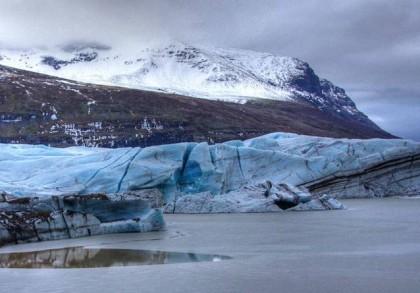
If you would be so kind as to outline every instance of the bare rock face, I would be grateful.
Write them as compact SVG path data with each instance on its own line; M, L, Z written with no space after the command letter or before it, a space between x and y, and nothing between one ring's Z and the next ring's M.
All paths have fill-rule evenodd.
M112 233L157 231L164 228L164 222L160 208L163 202L162 194L156 190L131 192L125 194L114 194L108 195L102 194L55 196L40 199L36 197L18 198L5 194L1 194L0 201L0 244L50 240L70 238Z

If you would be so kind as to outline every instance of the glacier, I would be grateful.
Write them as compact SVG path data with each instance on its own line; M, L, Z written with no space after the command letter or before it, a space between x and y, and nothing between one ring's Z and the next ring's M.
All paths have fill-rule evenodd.
M45 197L41 198L35 197L17 198L11 195L2 193L0 199L0 246L6 244L63 239L114 233L143 232L158 231L165 228L165 224L160 203L162 202L160 193L151 191L138 191L121 194L93 194L80 196L74 195Z
M303 187L315 194L328 194L338 198L349 197L365 197L403 195L416 195L420 193L420 170L419 166L420 144L410 140L392 139L373 139L367 140L322 138L286 133L274 133L244 141L233 141L212 145L205 143L182 143L141 148L127 148L113 149L80 147L56 148L38 145L0 144L0 190L15 196L42 196L101 193L110 194L135 190L154 189L161 190L167 202L183 195L205 193L213 195L225 194L249 186L255 186L269 181L275 184L287 184L298 187Z
M285 133L272 133L259 137L243 141L236 140L212 145L205 143L182 143L141 148L126 148L114 149L79 147L57 148L40 145L0 144L0 245L4 244L79 237L111 233L157 231L165 228L165 224L162 213L235 213L266 212L343 209L344 207L337 199L355 197L420 196L420 143L408 140L394 139L373 139L367 140L326 138Z

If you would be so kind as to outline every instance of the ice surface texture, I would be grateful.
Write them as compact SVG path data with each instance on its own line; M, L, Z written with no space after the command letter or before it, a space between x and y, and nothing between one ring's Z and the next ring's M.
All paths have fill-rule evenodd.
M72 147L63 149L44 146L0 144L0 189L17 196L40 196L72 194L87 194L99 192L108 194L133 190L156 188L162 191L168 202L180 194L194 194L206 192L213 195L225 194L244 187L264 183L267 179L277 184L284 183L308 188L312 193L321 195L325 193L338 197L358 197L420 194L420 144L406 140L354 140L313 137L284 133L274 133L245 141L234 141L213 145L205 143L183 143L142 148L103 149L99 148Z
M0 198L0 246L5 244L71 238L103 234L117 233L157 231L163 229L165 225L159 203L162 195L156 191L142 191L120 194L109 195L101 194L94 194L82 196L59 196L45 197L41 199L35 197L19 198L4 194Z

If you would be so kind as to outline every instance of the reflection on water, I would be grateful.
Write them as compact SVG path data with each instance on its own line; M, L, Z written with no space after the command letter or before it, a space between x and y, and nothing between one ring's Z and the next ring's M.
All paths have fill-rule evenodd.
M176 252L141 250L93 248L75 247L64 248L29 252L21 252L0 254L0 268L90 268L101 267L124 266L131 266L195 262L215 262L231 258L227 256L200 254Z

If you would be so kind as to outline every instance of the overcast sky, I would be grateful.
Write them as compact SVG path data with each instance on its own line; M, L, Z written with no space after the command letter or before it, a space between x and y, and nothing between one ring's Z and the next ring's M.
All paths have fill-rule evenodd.
M127 45L146 44L152 40L175 39L186 42L271 52L277 54L297 57L309 62L318 74L345 88L361 109L383 128L397 135L420 140L420 0L285 0L151 0L147 1L119 0L0 0L0 44L4 46L47 46L61 44L71 41L97 41L110 45Z

